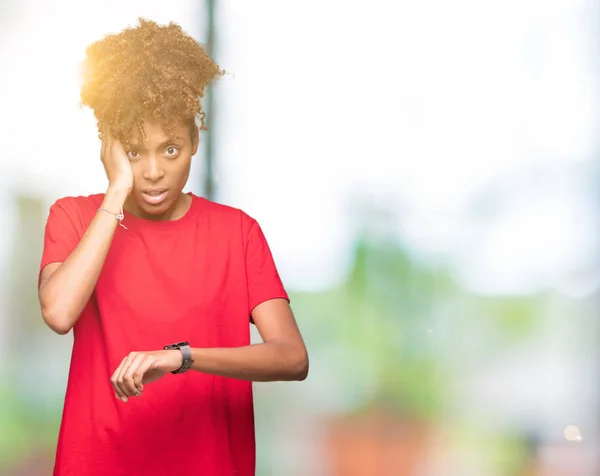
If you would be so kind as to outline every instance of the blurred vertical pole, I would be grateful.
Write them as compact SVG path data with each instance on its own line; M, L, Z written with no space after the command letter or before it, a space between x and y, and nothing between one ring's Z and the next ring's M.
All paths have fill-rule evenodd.
M215 195L214 172L214 125L215 123L214 118L213 97L212 86L208 86L204 96L203 105L204 111L206 115L206 123L208 130L203 133L204 144L205 168L203 192L204 197L212 201ZM209 56L214 59L215 47L215 33L214 28L215 6L216 0L206 0L207 35L205 43Z

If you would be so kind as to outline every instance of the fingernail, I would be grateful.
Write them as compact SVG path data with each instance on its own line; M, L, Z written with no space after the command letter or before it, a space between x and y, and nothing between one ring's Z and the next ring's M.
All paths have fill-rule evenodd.
M125 397L123 397L120 399L124 402L127 402L128 400L128 398L124 396Z

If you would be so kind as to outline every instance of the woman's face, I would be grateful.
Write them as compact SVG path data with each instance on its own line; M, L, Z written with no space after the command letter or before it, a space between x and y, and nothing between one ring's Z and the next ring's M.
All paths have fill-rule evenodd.
M189 177L192 156L196 153L198 146L198 132L196 127L185 123L179 124L172 128L172 134L167 133L160 124L146 121L142 124L146 136L142 139L139 131L135 131L125 148L132 168L134 179L133 189L127 201L129 211L135 215L145 218L158 220L170 218L176 208L177 201Z

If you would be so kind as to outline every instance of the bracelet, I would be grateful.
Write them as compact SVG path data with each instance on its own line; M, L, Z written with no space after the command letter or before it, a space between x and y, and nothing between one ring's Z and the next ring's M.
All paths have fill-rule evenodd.
M122 223L122 221L124 218L123 208L121 206L120 211L120 213L116 214L107 209L103 208L100 208L96 211L103 211L113 216L117 219L118 223L122 228L127 229Z

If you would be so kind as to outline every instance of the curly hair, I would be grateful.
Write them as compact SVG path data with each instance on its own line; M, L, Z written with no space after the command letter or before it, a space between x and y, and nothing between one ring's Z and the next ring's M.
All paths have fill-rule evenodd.
M143 120L159 122L168 131L174 124L181 123L195 124L198 118L201 130L206 130L204 113L201 103L205 88L214 78L224 74L199 43L183 31L179 25L172 23L165 26L140 18L137 26L128 28L117 34L112 34L90 45L86 50L86 56L83 66L83 83L81 89L81 105L91 107L97 120L100 139L105 131L122 141L126 141L135 127L144 138Z

